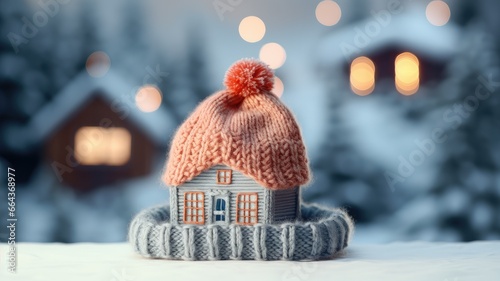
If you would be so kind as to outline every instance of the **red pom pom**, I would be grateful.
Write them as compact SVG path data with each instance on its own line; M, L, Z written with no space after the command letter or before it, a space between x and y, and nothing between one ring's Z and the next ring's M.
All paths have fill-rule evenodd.
M227 71L224 83L230 92L235 95L243 97L247 97L254 94L258 94L264 92L269 92L273 89L274 77L273 71L265 64L259 60L251 59L242 59L233 64Z

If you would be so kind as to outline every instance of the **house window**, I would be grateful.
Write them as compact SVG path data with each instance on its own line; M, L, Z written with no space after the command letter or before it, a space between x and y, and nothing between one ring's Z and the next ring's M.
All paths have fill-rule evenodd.
M236 217L236 221L238 224L249 225L254 224L258 222L258 193L238 193L237 196L237 200L236 204L237 208Z
M216 179L216 183L219 184L223 184L227 185L231 184L232 180L232 170L217 170Z
M187 224L204 224L204 192L186 192L184 196L184 207L183 222Z
M75 159L82 165L97 165L120 166L125 164L129 161L131 154L131 134L127 129L118 127L108 128L93 126L85 126L80 128L79 128L75 135Z

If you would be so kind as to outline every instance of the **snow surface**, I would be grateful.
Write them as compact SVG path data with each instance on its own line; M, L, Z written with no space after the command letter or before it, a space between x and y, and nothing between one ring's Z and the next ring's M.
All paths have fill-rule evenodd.
M355 245L348 248L345 253L334 260L306 262L275 261L271 262L257 261L215 261L193 262L158 260L143 258L135 253L127 243L111 244L46 244L24 243L18 244L18 270L16 275L7 273L5 259L1 259L0 280L103 280L107 281L166 280L225 280L236 276L238 281L251 280L374 280L424 280L429 281L500 280L500 242L446 243L434 243L414 242L412 243L397 243L382 245ZM7 244L0 244L1 253L7 253Z

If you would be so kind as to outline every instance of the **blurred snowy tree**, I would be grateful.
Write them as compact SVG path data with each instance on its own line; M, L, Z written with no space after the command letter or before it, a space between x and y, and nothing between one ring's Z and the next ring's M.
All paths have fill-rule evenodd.
M384 176L384 170L377 164L363 156L352 143L352 135L350 129L345 125L346 117L342 113L342 108L347 99L353 97L337 87L338 83L326 82L328 94L328 109L324 140L319 157L313 159L312 166L314 173L314 180L311 189L304 189L304 197L306 201L322 202L326 204L345 207L355 220L362 223L372 221L394 209L391 190L387 185Z
M6 7L1 9L0 18L3 33L8 35L0 38L0 74L2 94L0 98L7 101L1 105L10 105L4 109L0 107L0 115L7 110L10 121L17 120L24 122L49 100L78 72L83 68L90 49L96 49L97 41L95 33L96 29L96 20L87 5L83 4L81 9L75 9L65 10L66 6L58 6L58 12L51 16L47 15L47 23L38 27L34 24L33 15L37 13L45 12L42 6L30 5L23 1L8 3L2 2ZM75 18L74 11L81 12L77 16L81 21L68 21L68 18ZM27 30L32 26L32 37L26 37ZM13 36L26 39L26 41L15 41ZM22 42L17 44L12 42Z
M143 20L147 17L145 16L142 3L135 1L124 1L121 7L122 13L119 31L116 38L117 42L111 45L116 55L116 60L112 62L115 65L129 76L134 77L139 83L143 83L144 78L147 74L147 68L159 63L156 53L153 51L153 47L149 45L148 31ZM153 84L158 84L163 81L149 80L146 82Z
M480 24L471 23L466 29L461 41L460 52L449 68L452 79L443 95L446 94L446 103L441 105L444 123L448 125L445 133L446 141L438 147L444 154L436 182L427 193L423 194L405 209L401 210L400 219L405 220L408 225L405 229L406 234L413 238L422 238L434 240L460 240L469 241L483 239L500 239L500 222L497 217L500 212L500 137L498 133L500 98L500 62L496 52L497 47L491 36L483 32L484 28ZM423 215L411 216L412 210L425 210Z

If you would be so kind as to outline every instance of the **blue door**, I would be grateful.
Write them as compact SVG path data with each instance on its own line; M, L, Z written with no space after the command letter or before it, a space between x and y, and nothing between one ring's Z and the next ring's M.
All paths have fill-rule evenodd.
M225 222L226 218L225 219L226 213L226 200L223 198L215 198L215 202L213 212L213 217L214 215L213 221L216 222Z

